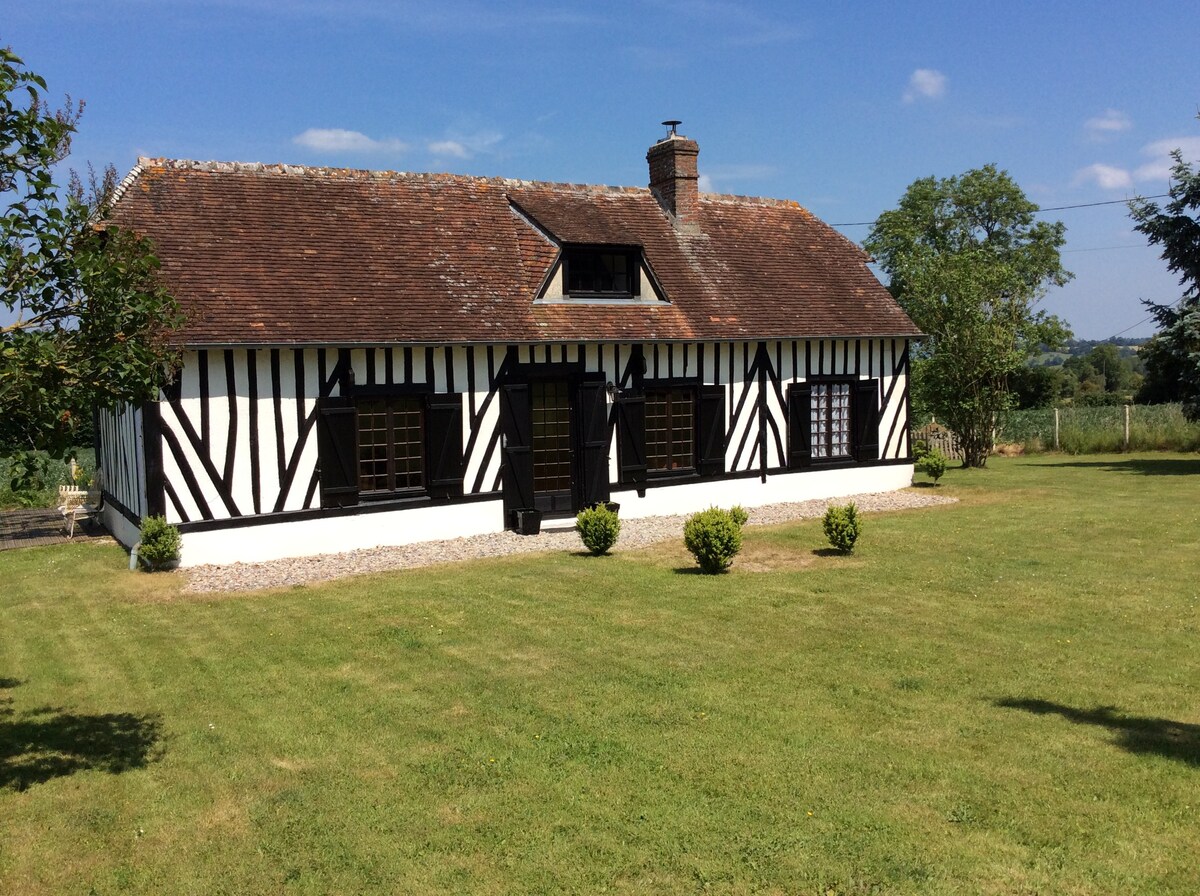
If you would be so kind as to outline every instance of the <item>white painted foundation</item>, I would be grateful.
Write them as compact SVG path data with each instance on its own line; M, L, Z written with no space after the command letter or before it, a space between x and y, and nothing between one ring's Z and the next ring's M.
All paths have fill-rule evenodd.
M415 508L188 533L183 536L182 566L252 562L336 553L382 546L394 546L500 532L505 527L502 500ZM612 500L620 503L622 517L630 518L691 513L713 505L727 507L737 504L748 507L896 490L912 484L913 466L908 464L775 474L765 483L754 477L650 488L642 499L633 491L613 491ZM118 539L129 546L138 540L137 530L118 514L108 511L104 521Z
M626 518L688 514L713 506L729 507L737 504L747 508L771 504L799 502L817 499L833 499L850 495L892 491L912 485L914 468L909 464L796 472L771 475L764 484L759 478L728 479L712 482L663 486L647 489L644 498L639 498L636 491L615 491L610 499L621 504L620 515Z
M502 501L491 501L417 508L232 528L183 534L182 567L240 562L260 562L279 559L337 553L382 546L395 546L499 532L505 527Z
M111 506L106 504L101 510L101 522L108 531L116 540L128 549L140 541L140 529L129 521L119 512Z

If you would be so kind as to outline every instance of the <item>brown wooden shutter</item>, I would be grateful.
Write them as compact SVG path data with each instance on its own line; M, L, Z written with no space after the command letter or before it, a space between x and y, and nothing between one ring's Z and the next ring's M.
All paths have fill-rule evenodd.
M878 399L879 380L873 379L856 382L854 392L853 423L855 431L855 456L859 462L879 459L879 403Z
M463 455L462 394L431 394L426 397L426 467L428 478L427 492L432 497L450 497L463 495Z
M795 469L807 467L811 464L812 449L811 444L811 385L806 382L789 385L788 392L788 469Z
M647 477L647 468L645 438L645 395L633 390L624 390L616 401L618 448L619 483L639 487L645 484Z
M579 492L580 506L585 507L608 501L610 494L610 483L608 457L608 431L605 381L599 380L581 382L578 393L579 431L582 439L581 480Z
M322 508L352 506L358 503L357 412L350 399L342 397L318 398L317 432L318 440L318 463Z
M725 388L721 386L702 385L699 390L697 413L697 432L696 457L697 471L702 475L719 475L725 471L726 430L725 411Z
M501 387L500 422L504 444L501 469L503 498L505 511L534 508L533 484L531 400L528 383L509 383Z

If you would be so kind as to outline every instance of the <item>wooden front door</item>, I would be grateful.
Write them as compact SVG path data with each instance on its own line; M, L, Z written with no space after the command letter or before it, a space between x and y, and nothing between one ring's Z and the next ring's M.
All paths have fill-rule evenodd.
M501 472L505 513L509 520L514 510L537 509L545 513L574 513L580 508L609 499L608 441L609 437L604 380L596 376L568 371L558 376L557 371L516 378L502 387L501 430L504 439Z

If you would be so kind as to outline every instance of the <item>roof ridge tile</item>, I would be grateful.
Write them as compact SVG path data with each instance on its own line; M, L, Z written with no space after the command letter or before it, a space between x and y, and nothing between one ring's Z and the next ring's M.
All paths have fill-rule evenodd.
M136 166L122 182L131 181L148 168L218 173L257 174L272 176L304 176L381 182L398 181L437 183L441 182L477 185L487 184L516 189L548 189L589 194L649 195L648 187L529 180L499 176L468 175L449 172L419 172L306 165L280 162L272 163L225 160L203 160L160 157L139 157Z

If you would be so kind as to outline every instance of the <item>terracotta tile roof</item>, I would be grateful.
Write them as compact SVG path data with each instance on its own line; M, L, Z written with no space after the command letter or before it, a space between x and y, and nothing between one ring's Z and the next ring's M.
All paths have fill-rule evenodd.
M112 219L152 237L169 286L190 316L180 338L187 344L335 344L407 342L525 342L551 340L709 340L872 335L917 335L917 330L867 268L864 252L794 203L701 194L698 227L689 233L675 228L647 189L595 187L455 176L143 159L121 186ZM576 305L533 303L559 252L558 243L613 243L640 245L670 303L661 305Z

